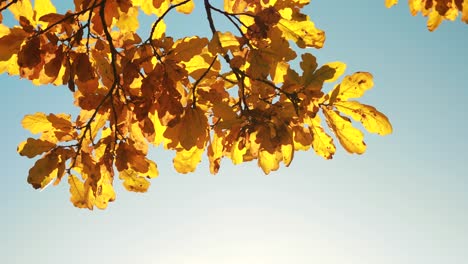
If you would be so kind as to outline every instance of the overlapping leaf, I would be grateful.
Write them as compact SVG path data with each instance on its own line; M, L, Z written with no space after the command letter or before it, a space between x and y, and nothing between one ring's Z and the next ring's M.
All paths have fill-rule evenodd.
M156 163L148 158L150 143L175 152L173 160L174 169L181 174L195 171L206 152L211 174L219 173L222 158L229 158L235 165L254 160L265 175L277 170L283 165L290 166L296 151L314 149L316 154L330 160L336 152L335 142L339 142L350 153L362 154L366 148L362 133L347 116L362 124L369 132L384 135L391 133L392 129L387 117L372 106L349 100L360 97L373 86L372 74L361 72L341 78L347 66L339 61L319 65L311 53L297 54L293 48L322 48L326 36L302 10L309 0L267 1L224 0L200 2L211 33L206 36L190 36L190 32L179 39L168 36L171 26L164 23L172 11L182 15L193 13L199 3L192 0L144 0L100 1L75 0L70 12L59 14L50 0L20 0L10 4L9 9L18 23L10 28L0 23L0 71L20 76L36 85L50 84L67 86L73 96L74 103L80 110L76 118L63 114L36 113L24 116L22 126L37 136L18 144L19 155L38 159L29 172L28 181L35 189L42 189L52 183L59 184L63 176L67 174L70 191L70 200L77 208L104 209L116 198L114 182L116 174L126 190L145 193L151 185L150 179L159 175ZM153 23L147 31L139 27L142 15L150 15ZM433 1L434 5L415 10L441 10L443 1ZM225 18L231 25L223 29L217 18ZM455 1L457 10L465 12L464 1ZM327 85L342 79L330 92ZM443 16L451 19L453 11L445 10ZM300 74L296 70L296 57L300 58ZM397 1L385 1L388 7Z

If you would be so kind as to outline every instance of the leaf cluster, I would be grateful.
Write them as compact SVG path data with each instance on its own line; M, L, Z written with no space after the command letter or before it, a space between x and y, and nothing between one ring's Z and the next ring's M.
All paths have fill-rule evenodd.
M229 159L235 164L256 160L260 168L267 174L291 163L296 151L312 149L325 159L331 159L336 151L336 140L350 153L363 154L366 149L361 130L355 127L353 121L360 122L367 131L383 135L391 133L392 128L387 117L372 106L355 101L373 86L372 74L359 72L343 77L346 66L343 62L332 62L319 66L311 53L296 54L295 48L322 48L326 35L300 10L310 1L304 0L249 1L226 0L219 7L208 0L201 1L212 34L208 37L193 36L175 39L166 34L165 16L171 12L190 14L195 7L195 0L74 0L73 9L59 14L50 0L1 1L0 11L9 10L19 23L11 28L0 23L0 71L27 79L37 85L51 84L68 87L81 111L74 119L70 115L37 113L24 116L22 126L38 137L29 138L18 146L18 153L29 158L39 157L29 172L28 181L35 189L42 189L51 184L58 185L64 176L68 177L72 203L79 208L105 208L116 196L112 185L117 175L128 191L145 192L150 186L148 179L159 176L156 162L147 158L149 145L164 147L175 152L173 162L175 170L181 173L193 172L201 161L203 153L207 153L211 174L219 171L222 159ZM144 13L155 18L146 38L136 33L139 26L138 15ZM213 17L216 12L237 30L231 32L220 29ZM325 92L324 83L334 83L333 89ZM294 61L300 61L299 72L290 65Z
M461 12L461 20L466 23L468 23L468 0L408 0L408 2L411 14L415 16L420 13L424 16L428 18L427 23L427 27L430 31L434 31L444 20L454 21L459 15ZM398 0L385 0L385 5L389 8L394 5L398 3Z

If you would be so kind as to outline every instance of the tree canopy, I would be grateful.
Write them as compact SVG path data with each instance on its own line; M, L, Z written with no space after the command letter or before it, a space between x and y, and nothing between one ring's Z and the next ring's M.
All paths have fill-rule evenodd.
M355 101L373 86L373 76L367 72L358 72L343 76L347 66L338 60L320 65L307 48L322 48L326 35L301 11L309 0L228 0L222 1L160 0L74 0L67 13L58 13L51 0L2 0L0 4L0 15L8 9L17 23L9 26L0 23L0 72L19 76L37 85L50 84L67 87L73 95L75 104L80 110L79 115L34 113L23 117L22 126L36 136L19 144L18 153L29 158L39 157L29 171L28 181L35 189L42 189L51 184L58 185L65 176L70 187L71 201L76 207L104 209L115 197L113 182L116 174L128 191L146 192L150 185L149 179L159 176L157 163L147 158L149 145L161 146L176 153L172 163L178 173L193 173L205 152L208 156L210 172L216 175L224 157L236 164L256 160L260 168L267 174L291 163L296 151L313 149L317 155L330 160L335 153L337 142L349 153L362 154L366 149L363 132L354 126L359 121L368 132L386 136L393 130L387 117L372 106ZM468 22L468 1L458 0L431 1L409 0L412 15L419 12L428 17L428 29L433 30L445 19L453 20L462 11L462 21ZM196 4L206 12L206 25L211 31L210 36L191 36L175 39L166 34L165 16L172 11L189 16ZM138 15L144 14L155 18L144 36L136 33L139 26ZM232 32L219 28L214 13L232 25ZM331 83L333 88L324 91L324 83ZM385 0L388 8L398 1ZM299 62L299 69L292 67L291 62Z

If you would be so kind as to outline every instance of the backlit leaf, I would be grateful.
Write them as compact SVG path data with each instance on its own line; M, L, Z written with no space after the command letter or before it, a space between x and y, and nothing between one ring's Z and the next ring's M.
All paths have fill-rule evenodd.
M104 209L107 207L108 203L114 201L115 199L115 192L113 188L112 181L112 177L110 173L105 166L101 166L101 176L98 182L97 183L97 187L95 197L95 203L96 207L100 209Z
M270 153L269 151L265 150L260 150L258 154L258 164L265 174L269 174L272 171L278 170L279 166L279 162L282 160L281 153L281 152L276 151L278 152Z
M146 179L145 178L140 176L138 173L131 169L126 169L128 170L124 170L119 173L119 177L122 181L123 179L123 184L126 189L130 191L139 192L146 192L150 186L150 182Z
M52 153L44 156L38 160L36 162L33 167L29 171L28 182L36 189L43 188L49 184L53 180L62 175L58 175L59 170L58 166L59 162L59 158L56 154Z
M357 98L362 96L365 92L373 87L373 78L371 74L366 72L357 72L350 76L345 76L340 85L337 86L333 89L338 91L331 91L331 94L335 92L337 93L336 98L341 101L345 101L350 98Z
M323 47L325 39L325 33L321 30L316 28L314 23L307 18L303 21L297 21L293 20L281 19L278 25L279 29L283 32L283 36L288 39L295 41L300 48L312 47L319 48Z
M351 117L355 120L361 122L368 132L372 133L376 133L380 135L386 135L392 133L392 126L389 121L387 117L382 113L378 111L375 107L368 105L362 104L356 101L349 101L345 102L339 102L335 103L335 107L342 113L347 115Z
M320 116L316 115L313 119L310 119L309 124L309 129L311 133L312 137L312 146L315 152L320 156L326 159L331 159L333 156L336 150L333 140L325 131L321 124Z
M188 1L187 3L177 6L176 9L178 12L186 14L190 14L193 10L195 6L194 3L194 1L192 0L193 1ZM181 3L186 0L173 0L172 3L173 4L177 4Z
M200 163L204 149L200 149L195 146L189 150L182 149L177 151L175 156L173 160L174 167L178 173L187 173L195 171L196 167Z
M13 14L15 18L15 19L19 21L21 15L22 16L24 17L31 22L34 22L33 17L34 13L31 2L30 0L20 0L10 6L9 9Z
M27 141L22 142L18 147L18 150L19 154L23 156L27 156L28 158L32 158L38 155L48 151L52 149L57 145L51 142L38 139L28 138Z
M54 129L52 124L44 113L36 112L38 113L36 113L32 115L26 115L21 122L23 127L28 130L32 133L35 134L43 132L52 130Z
M34 0L34 6L35 16L36 20L40 20L38 19L44 16L44 15L56 13L57 12L55 7L51 1L52 0Z
M70 186L70 200L73 204L75 206L79 208L87 208L91 210L93 209L94 201L94 196L91 190L90 191L90 186L84 183L77 177L71 174L68 178L68 182Z
M364 153L366 149L366 145L363 141L363 133L359 130L353 127L349 119L339 115L338 113L332 110L325 109L324 112L328 126L332 129L335 134L343 147L350 153L360 154Z
M398 3L398 0L385 0L385 4L387 8L389 8Z

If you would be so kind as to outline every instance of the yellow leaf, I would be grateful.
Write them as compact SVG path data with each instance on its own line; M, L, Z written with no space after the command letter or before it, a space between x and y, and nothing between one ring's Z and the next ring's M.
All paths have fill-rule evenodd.
M271 75L273 79L273 82L277 84L285 82L284 81L284 77L286 76L289 69L289 64L285 62L279 62L276 64L277 65L272 67L273 72Z
M242 0L224 0L224 10L229 13L240 13L244 12L245 8L246 8L248 3L246 1Z
M321 30L316 28L314 23L308 17L303 21L297 21L293 20L281 19L278 24L279 29L283 32L283 36L287 39L292 40L301 48L312 47L319 48L323 47L325 39L325 33Z
M144 176L148 178L155 178L159 176L159 173L157 165L155 162L148 160L147 160L149 167L148 172L144 173Z
M435 8L433 8L428 17L427 26L429 31L433 31L441 24L443 20L443 16L440 15Z
M139 26L138 13L138 9L134 7L132 7L126 12L120 12L116 25L121 31L122 33L129 32L136 32Z
M247 150L245 146L246 145L241 143L244 141L244 143L246 139L242 137L240 137L232 144L231 153L231 159L234 165L240 164L244 161L243 156L246 154Z
M21 122L23 127L28 130L32 133L35 134L43 132L52 130L54 129L51 122L50 122L45 114L40 112L38 112L32 115L26 115Z
M337 109L342 113L347 115L351 117L355 120L361 122L368 132L372 133L376 133L380 135L386 135L392 133L392 127L387 117L382 113L372 106L367 105L354 101L348 101L344 102L338 102L334 104Z
M51 13L55 13L57 12L55 7L51 1L49 0L35 0L34 3L34 10L36 13L35 15L36 21L40 21L38 20L43 16Z
M389 8L398 3L398 0L385 0L385 4L387 8Z
M364 153L366 149L366 145L363 141L363 133L359 130L353 127L349 119L339 115L337 112L328 109L324 109L323 113L324 112L328 126L332 129L335 134L343 147L350 153L360 154Z
M52 149L56 146L55 144L48 141L44 141L39 139L28 138L27 141L22 142L18 147L18 150L19 154L23 156L27 156L28 158L32 158L38 155L48 151Z
M110 172L108 171L106 166L102 165L101 165L100 169L101 175L96 187L95 202L96 207L100 209L104 209L108 206L108 202L111 202L115 200L115 192L113 188L112 181L112 177Z
M10 75L18 75L20 74L18 65L17 64L17 54L13 54L7 61L1 61L0 59L0 74L5 72L9 74ZM1 47L0 49L1 51Z
M131 169L126 169L128 170L124 170L119 173L119 178L124 181L123 182L124 187L129 191L138 192L142 192L142 193L147 191L150 185L150 182L143 177L141 177L138 173Z
M161 39L164 35L166 31L166 23L165 25L164 20L160 20L155 29L152 36L152 39Z
M190 1L186 3L176 7L176 10L181 13L188 14L190 14L193 10L195 6L194 3L194 1ZM176 0L171 2L173 3L171 4L178 4L186 0Z
M240 44L239 41L235 35L230 32L220 32L218 31L213 37L209 45L209 50L214 54L218 53L225 54L227 50L233 51L238 49Z
M92 192L91 190L90 192L90 187L87 183L86 185L77 177L73 175L68 176L68 182L70 186L70 200L73 204L75 207L82 208L87 208L91 210L93 209L94 200L94 196Z
M132 0L133 6L140 6L141 10L147 15L151 15L154 14L158 16L158 17L162 15L168 8L170 3L169 4L169 0L157 0L153 1L149 0ZM157 2L157 6L154 5L153 2Z
M203 73L205 75L205 79L211 73L213 73L216 67L219 69L219 62L217 60L210 70L206 75L205 73L206 71L209 67L214 58L209 55L205 53L201 55L196 55L192 57L189 61L185 63L185 68L190 76L191 77L197 80L202 77ZM217 62L217 66L216 63Z
M463 22L468 23L468 1L465 0L462 5L462 18L461 18Z
M326 159L331 159L336 151L336 148L331 137L326 133L324 129L321 125L321 118L317 115L312 119L308 120L309 129L312 135L312 146L315 152L320 156Z
M273 152L275 153L270 153L269 151L265 150L260 150L258 154L258 164L261 168L265 174L268 174L272 171L276 171L279 167L279 163L282 158L281 156L281 152L277 151Z
M152 143L156 146L164 142L164 133L167 127L161 124L160 120L157 113L149 113L149 117L153 124L154 125L155 133L154 141Z
M220 136L215 132L214 131L213 136L213 137L208 147L208 151L207 152L209 160L210 166L210 173L215 174L219 171L221 159L223 156L223 146L222 141L223 143L223 138Z
M153 0L153 8L154 6L153 13L155 14L159 17L163 15L169 8L171 4L171 1L178 1L176 0ZM147 1L150 2L152 1Z
M9 9L13 14L15 18L15 19L19 21L20 17L21 16L22 16L29 20L32 24L35 22L33 18L34 13L33 10L32 5L30 0L20 0L22 1L17 1L9 7Z
M177 150L176 155L173 160L174 168L175 168L177 172L186 174L187 173L195 171L196 167L200 163L204 149L200 149L195 146L192 149L188 150L183 149L179 150Z
M140 127L139 123L135 122L132 122L130 128L130 138L134 141L133 144L135 148L136 149L146 154L148 151L148 144L146 140Z
M366 72L357 72L350 76L345 76L341 84L336 86L330 93L331 94L336 93L336 99L341 101L345 101L350 98L357 98L362 96L365 92L373 87L373 78L371 74ZM338 91L334 90L338 89Z
M100 113L96 114L94 121L91 124L91 132L92 138L95 138L100 129L106 124L109 118L110 114L111 113L107 112L102 114ZM84 131L83 129L82 131Z
M281 145L281 150L282 160L286 167L288 167L292 161L294 156L294 149L293 144L284 144L286 145Z

